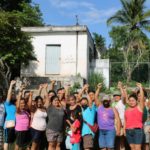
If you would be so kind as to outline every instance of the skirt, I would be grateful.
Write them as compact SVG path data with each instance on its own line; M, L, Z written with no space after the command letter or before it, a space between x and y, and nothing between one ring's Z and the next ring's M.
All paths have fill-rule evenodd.
M20 147L24 148L30 145L31 141L31 137L29 129L28 131L16 131L16 144Z

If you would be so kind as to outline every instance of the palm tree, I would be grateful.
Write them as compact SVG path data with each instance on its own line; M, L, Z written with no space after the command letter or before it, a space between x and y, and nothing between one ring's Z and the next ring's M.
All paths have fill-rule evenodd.
M118 11L112 16L107 20L107 24L109 25L113 23L117 23L126 28L127 30L128 35L126 37L128 42L127 43L129 44L123 45L122 45L124 57L124 65L125 69L124 69L127 76L127 81L128 83L131 79L131 75L135 68L138 67L139 63L143 58L143 57L147 51L146 42L147 37L145 33L145 31L150 31L150 10L146 10L145 8L145 4L146 0L120 0L122 5L122 9ZM129 63L132 62L135 61L135 63Z
M146 0L120 0L122 5L122 9L116 12L116 14L115 14L107 20L107 24L109 25L115 22L130 27L128 28L132 31L136 29L145 30L150 31L150 10L145 11L145 5Z

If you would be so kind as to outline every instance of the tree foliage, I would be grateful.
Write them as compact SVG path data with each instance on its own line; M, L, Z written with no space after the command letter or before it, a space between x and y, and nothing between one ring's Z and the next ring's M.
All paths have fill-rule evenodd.
M34 54L33 47L31 43L31 37L27 34L21 31L21 27L26 26L42 26L43 22L41 17L41 13L39 9L38 5L31 5L30 0L2 0L0 3L1 8L0 11L0 39L0 58L9 66L12 73L12 78L16 76L20 75L20 66L23 65L28 65L30 60L36 60L36 58Z
M1 10L8 11L14 11L12 10L22 11L23 9L21 5L23 3L27 3L27 4L31 3L31 0L1 0L0 2L0 6Z
M122 9L118 11L111 17L107 20L107 23L110 24L114 23L118 23L122 26L113 27L111 32L110 33L111 38L112 36L113 41L113 45L116 49L117 48L123 52L124 64L124 73L126 73L127 81L128 83L131 79L131 76L134 70L138 67L139 63L139 62L146 61L149 59L149 51L150 47L148 38L144 32L145 30L150 31L150 19L149 21L150 14L150 10L145 11L145 5L146 0L129 0L131 1L125 0L120 0L122 5Z
M95 46L98 56L99 60L101 58L103 58L104 54L105 53L107 49L106 48L105 38L103 36L96 33L93 33L93 35Z

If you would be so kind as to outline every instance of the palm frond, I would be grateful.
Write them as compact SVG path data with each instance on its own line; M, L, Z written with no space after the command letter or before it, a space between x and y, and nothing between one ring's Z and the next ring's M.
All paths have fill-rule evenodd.
M120 11L116 12L116 14L115 14L107 20L107 25L109 25L113 23L117 23L126 24L127 22L124 12L122 10L118 10Z
M150 10L147 11L143 13L145 14L142 15L142 19L149 18L150 18Z

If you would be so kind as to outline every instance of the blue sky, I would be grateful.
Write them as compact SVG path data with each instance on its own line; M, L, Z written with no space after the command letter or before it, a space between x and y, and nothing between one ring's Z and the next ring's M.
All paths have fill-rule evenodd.
M106 20L118 10L122 7L119 0L33 0L33 2L39 4L42 14L43 12L43 17L45 24L52 25L75 25L76 21L76 20L75 16L78 15L79 20L79 24L83 25L87 25L91 33L96 32L104 36L106 40L107 46L111 43L111 39L109 37L109 31L111 28L106 25ZM146 7L150 9L150 0L147 0Z

